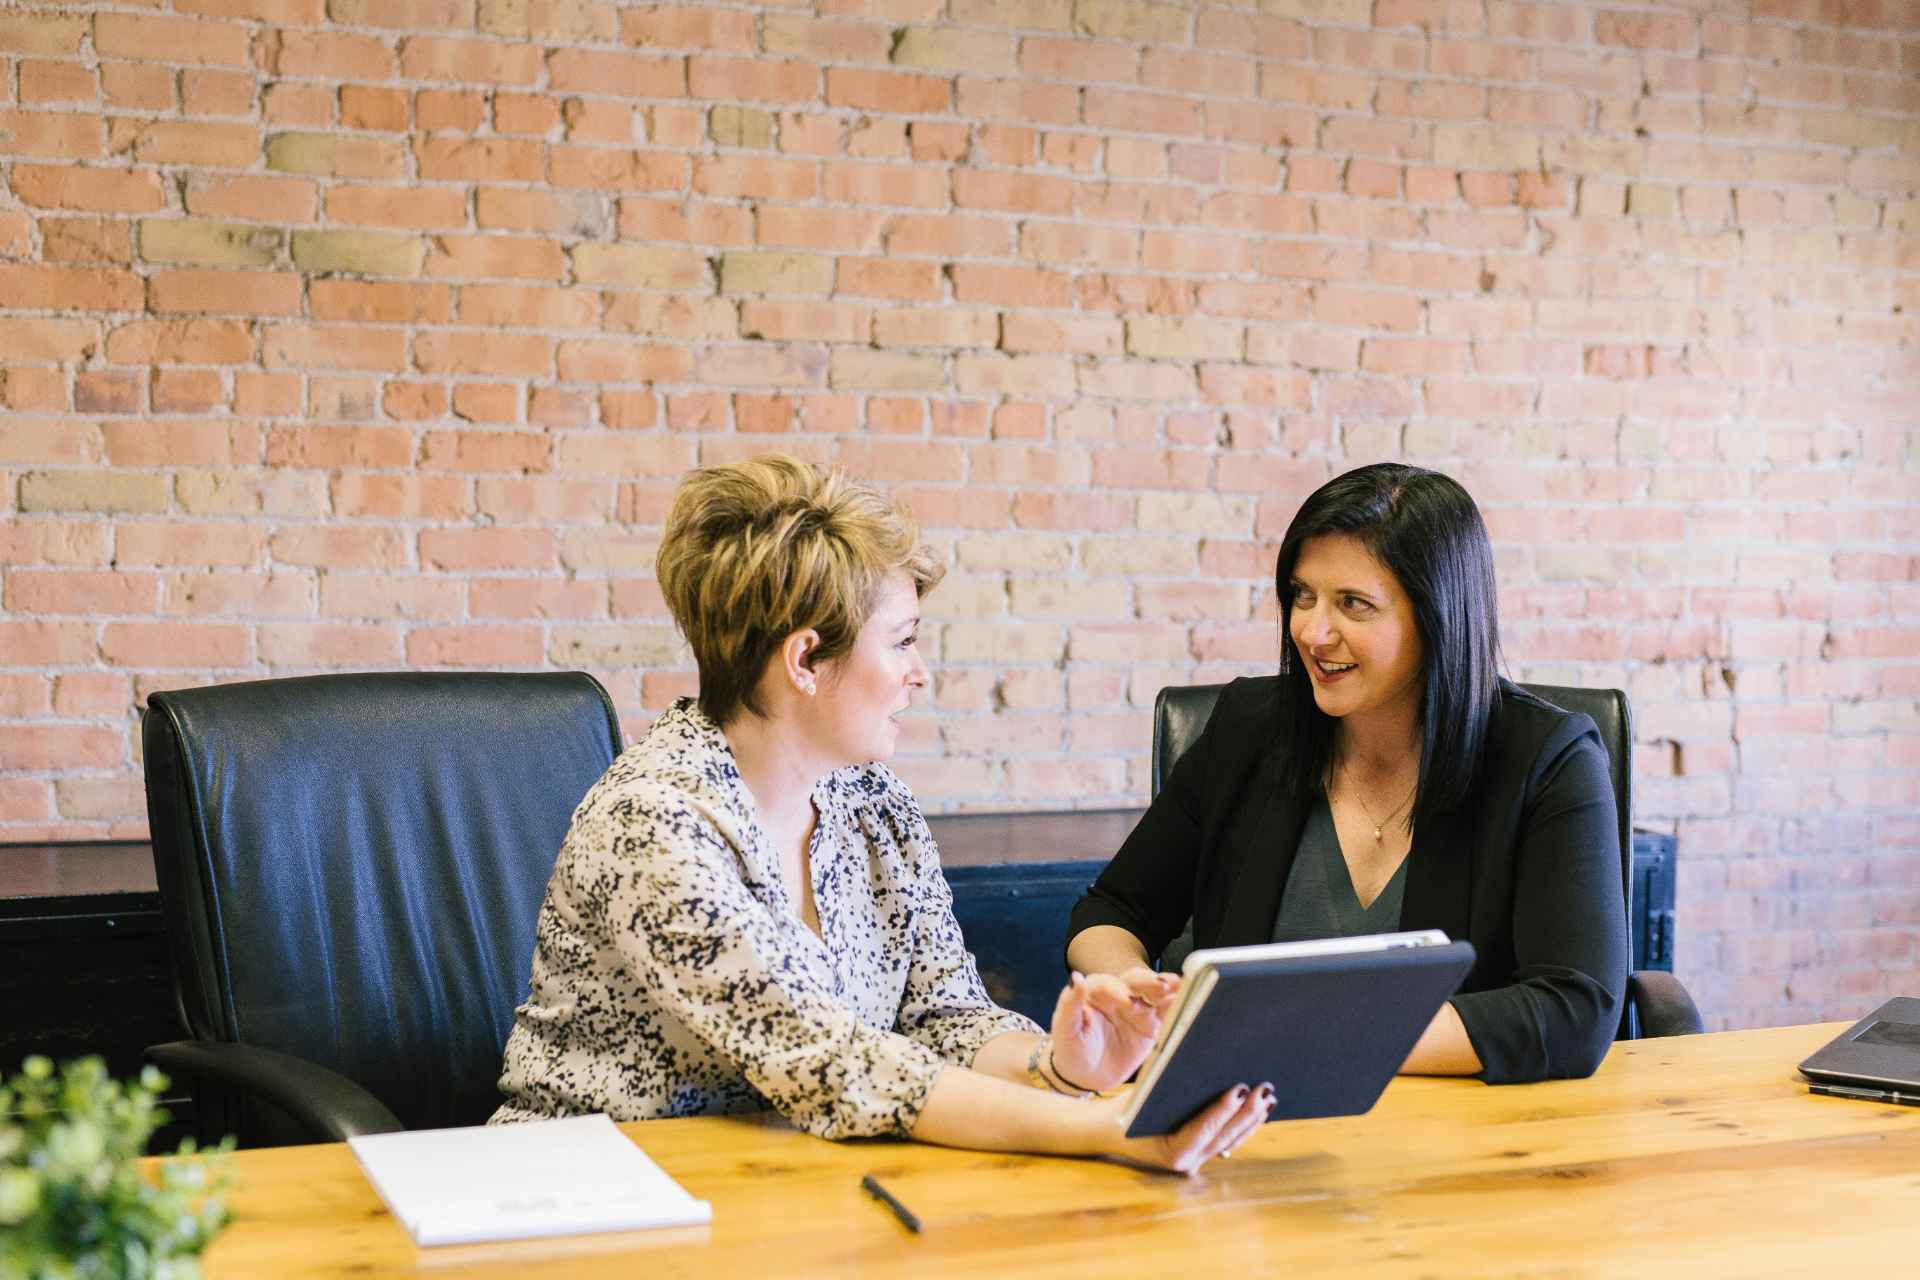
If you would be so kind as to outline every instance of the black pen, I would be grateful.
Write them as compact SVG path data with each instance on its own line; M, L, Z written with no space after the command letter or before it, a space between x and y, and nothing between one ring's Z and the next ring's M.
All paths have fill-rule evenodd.
M1810 1093L1899 1105L1920 1107L1920 1094L1907 1093L1816 1083L1809 1086Z
M873 1176L873 1175L869 1174L863 1176L861 1184L864 1190L873 1197L883 1203L906 1228L916 1234L922 1232L922 1225L918 1217L890 1192Z

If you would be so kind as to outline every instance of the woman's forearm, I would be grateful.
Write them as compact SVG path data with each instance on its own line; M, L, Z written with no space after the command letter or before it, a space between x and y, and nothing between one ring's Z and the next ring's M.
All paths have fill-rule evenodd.
M1127 930L1113 925L1093 925L1072 937L1067 950L1068 961L1072 968L1083 973L1104 973L1119 974L1138 967L1151 967L1144 946L1138 938Z
M1033 1048L1044 1037L1028 1032L1008 1032L994 1037L983 1044L973 1058L970 1067L975 1072L1020 1084L1028 1083L1027 1064Z
M1444 1002L1399 1070L1406 1074L1447 1075L1476 1075L1485 1068L1467 1034L1464 1023L1454 1005L1449 1001Z
M994 1077L979 1070L949 1068L940 1074L925 1101L910 1136L917 1140L951 1147L1061 1155L1124 1155L1125 1141L1110 1105L1078 1100ZM1003 1036L988 1046L1017 1038Z

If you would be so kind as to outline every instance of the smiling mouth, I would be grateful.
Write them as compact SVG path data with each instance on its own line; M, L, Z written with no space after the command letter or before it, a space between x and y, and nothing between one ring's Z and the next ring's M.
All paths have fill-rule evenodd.
M1313 660L1316 666L1322 674L1329 677L1341 675L1356 668L1358 663L1332 663L1317 658Z

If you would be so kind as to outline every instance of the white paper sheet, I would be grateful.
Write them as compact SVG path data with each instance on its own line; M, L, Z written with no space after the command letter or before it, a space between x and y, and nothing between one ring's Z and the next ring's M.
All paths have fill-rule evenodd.
M354 1137L348 1141L374 1188L421 1247L704 1223L711 1221L711 1204L694 1200L603 1114L543 1121Z

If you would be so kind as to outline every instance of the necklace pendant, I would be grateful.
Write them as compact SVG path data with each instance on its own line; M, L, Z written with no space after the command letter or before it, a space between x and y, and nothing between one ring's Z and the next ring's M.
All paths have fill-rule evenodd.
M1379 826L1375 826L1373 832L1373 836L1377 843L1382 840L1382 828Z

